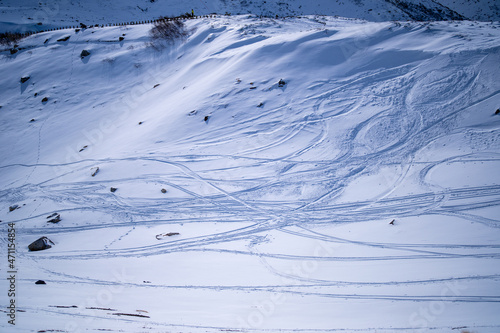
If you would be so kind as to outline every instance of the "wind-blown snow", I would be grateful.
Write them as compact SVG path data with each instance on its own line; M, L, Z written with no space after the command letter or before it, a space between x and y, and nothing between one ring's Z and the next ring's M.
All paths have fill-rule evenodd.
M278 20L241 16L186 21L189 37L172 45L149 45L149 25L61 31L33 35L20 42L21 51L13 55L4 51L0 60L0 185L1 252L6 258L7 223L16 222L18 251L17 326L0 321L2 329L21 332L42 330L155 332L292 331L437 332L497 332L500 326L500 175L500 115L493 115L500 105L500 27L498 23L449 22L433 23L371 23L355 20L312 17ZM44 235L56 244L49 250L28 253L27 244ZM46 215L58 212L63 220L56 224L47 223ZM92 54L80 59L82 49ZM39 278L48 285L34 285ZM92 167L100 171L92 178ZM56 40L70 35L65 43ZM14 203L21 207L9 212ZM20 78L31 77L21 85Z

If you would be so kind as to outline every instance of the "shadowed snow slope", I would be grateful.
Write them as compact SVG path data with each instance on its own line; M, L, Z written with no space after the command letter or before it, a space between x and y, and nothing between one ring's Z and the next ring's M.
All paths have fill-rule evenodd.
M267 332L351 331L371 332L458 331L497 332L500 328L500 116L494 113L500 106L500 26L496 23L373 23L324 17L277 20L241 16L187 21L188 38L173 44L149 44L149 25L49 32L22 39L19 53L2 52L0 60L0 214L2 258L7 259L7 223L15 222L17 249L17 315L15 328L2 319L0 330L17 331L206 332L234 331ZM46 251L28 252L28 244L45 235L56 244ZM56 211L62 217L59 223L47 223L47 217ZM8 280L1 279L1 290L6 292ZM90 51L88 57L80 58L83 49ZM41 278L47 285L34 285Z

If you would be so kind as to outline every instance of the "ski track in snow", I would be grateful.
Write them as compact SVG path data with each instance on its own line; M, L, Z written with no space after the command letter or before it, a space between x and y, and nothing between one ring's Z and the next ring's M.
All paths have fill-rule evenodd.
M104 158L88 156L69 163L50 163L41 157L46 130L54 116L47 116L38 127L38 145L35 163L3 160L0 172L23 174L24 183L5 181L1 194L3 206L8 206L13 200L25 202L28 206L2 217L2 225L15 221L21 239L18 260L38 268L49 284L71 289L83 286L102 288L117 285L116 280L83 270L73 273L64 270L65 263L117 262L123 266L122 258L152 260L178 254L214 258L240 258L244 263L255 258L269 275L267 284L234 278L233 284L205 284L200 276L197 284L158 283L124 282L119 285L138 294L151 290L188 292L205 291L217 294L263 293L275 293L308 300L331 299L353 304L357 301L406 303L431 304L438 302L457 305L492 304L491 311L498 309L500 272L493 268L500 257L500 240L457 240L453 237L427 241L400 233L402 240L366 234L358 238L355 231L347 236L343 228L373 221L383 221L384 227L405 229L405 221L431 221L439 231L441 218L460 226L471 223L499 235L500 185L499 181L447 184L433 174L442 168L469 165L469 173L478 164L493 164L498 168L500 157L498 136L500 123L461 126L464 118L474 110L500 102L500 87L485 76L487 58L499 59L499 47L446 55L434 51L398 62L398 50L380 51L386 44L408 33L426 35L425 28L414 24L412 31L402 28L392 33L374 33L373 45L366 46L367 55L363 66L345 62L346 69L334 79L322 79L304 84L300 97L292 86L299 83L291 77L282 90L272 81L257 82L255 92L233 83L225 87L210 110L215 115L226 108L219 106L247 99L254 103L267 94L273 94L278 101L267 101L261 113L248 110L248 114L227 123L208 123L204 131L188 133L172 142L178 147L197 147L185 155L152 146L146 152L130 151L126 157L118 154ZM283 326L241 327L229 320L218 325L200 323L202 319L162 320L153 310L148 324L157 329L168 328L179 331L230 330L305 332L350 331L412 331L416 328L403 319L407 325L332 327ZM81 307L74 311L23 304L21 308L36 318L48 314L98 322L105 326L110 322L141 325L142 319L86 311ZM344 275L342 279L316 270L305 275L285 269L305 262L327 267L331 265L384 265L372 279ZM246 48L273 45L271 32L268 38L249 38L214 47L213 57L223 57ZM440 150L439 145L468 144L462 134L468 132L498 140L483 149L471 148ZM35 254L26 252L24 243L42 235L57 240L53 249ZM175 195L145 197L120 189L154 183L153 189L169 188ZM79 235L105 237L80 249L58 249L58 243L70 236L76 241ZM319 255L313 251L294 251L295 244L322 244L333 249L331 253ZM190 236L155 239L156 230L165 232L194 226ZM459 295L442 296L443 285L453 282L466 284L469 288ZM384 269L401 266L423 268L413 279L403 273L392 276ZM498 320L466 323L479 331L492 332L500 327ZM427 326L440 333L461 325L450 321ZM64 218L58 225L46 225L44 219L55 210ZM102 170L95 178L85 179L75 176L86 173L95 165ZM439 271L440 262L447 267L474 266L476 270ZM355 186L378 176L374 191ZM76 58L79 39L71 36L71 58ZM297 48L322 36L318 34L294 42ZM143 165L138 173L102 174L109 170L133 170ZM27 278L20 275L20 286L36 281L31 272ZM72 64L67 85L78 75ZM223 232L210 231L209 225L223 225ZM236 150L231 143L242 140L247 144ZM434 68L436 61L448 62L448 67ZM120 190L111 196L108 189L116 184ZM219 38L230 32L213 28ZM383 63L384 56L393 59L395 66ZM2 251L7 247L5 232L1 238ZM33 209L29 215L14 215L28 209ZM63 106L57 104L51 112L62 110ZM294 242L291 247L282 247L290 239ZM115 229L110 238L101 235ZM392 219L397 221L395 226L386 226ZM491 287L486 295L483 283ZM350 58L354 62L362 51ZM126 240L131 237L141 245Z

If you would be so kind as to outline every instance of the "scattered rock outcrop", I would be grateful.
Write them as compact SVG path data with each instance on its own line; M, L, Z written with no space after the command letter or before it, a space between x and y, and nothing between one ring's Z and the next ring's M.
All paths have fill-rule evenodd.
M66 37L61 38L56 41L58 42L64 42L68 40L69 40L70 36L66 36Z
M85 50L82 50L80 56L82 59L88 56L90 56L91 53L87 50L83 49Z
M91 168L91 176L94 177L96 176L99 171L99 167L93 167L95 168Z
M60 214L56 213L54 213L48 216L47 217L47 223L57 223L61 221L61 217Z
M31 245L28 245L28 249L31 251L39 251L49 249L53 246L51 245L56 245L51 240L44 236L29 244Z
M160 240L165 237L169 237L177 235L181 235L179 233L175 232L168 232L170 233L160 234L156 235L156 239L159 240Z

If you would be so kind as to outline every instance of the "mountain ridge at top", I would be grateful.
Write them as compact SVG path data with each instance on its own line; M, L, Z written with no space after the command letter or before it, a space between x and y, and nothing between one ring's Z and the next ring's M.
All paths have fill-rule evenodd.
M28 31L37 31L76 25L80 22L88 24L102 24L121 23L156 19L161 16L175 16L194 11L195 15L218 14L252 14L266 16L280 16L319 15L338 16L376 22L387 21L426 21L457 20L500 21L500 6L493 0L480 0L472 2L463 0L361 0L330 1L326 0L300 1L259 0L255 1L199 0L178 1L173 3L161 0L127 0L118 2L104 1L54 1L50 2L1 0L0 5L0 32L13 31L23 32Z

